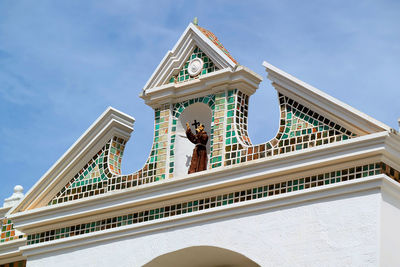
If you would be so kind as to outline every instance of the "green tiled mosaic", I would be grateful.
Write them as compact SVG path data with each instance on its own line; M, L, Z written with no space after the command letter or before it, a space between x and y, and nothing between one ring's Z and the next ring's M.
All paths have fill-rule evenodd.
M212 120L210 132L210 156L208 169L237 164L285 153L322 145L353 138L355 134L310 109L279 93L279 100L281 113L280 126L276 137L269 141L258 145L253 145L248 135L247 124L249 97L237 89L220 92L202 97L198 97L173 104L167 104L155 109L154 138L151 153L143 168L137 172L127 175L122 175L120 170L121 160L126 141L116 137L111 140L83 167L49 203L49 205L73 200L148 183L164 179L168 177L173 179L175 166L175 144L177 124L180 114L192 104L201 102L208 105L212 111Z
M166 164L168 144L170 113L170 106L168 103L167 105L163 105L159 108L155 109L154 136L152 148L149 156L143 168L135 173L127 175L120 175L120 165L124 147L125 141L121 139L116 139L114 154L112 150L110 155L114 155L114 164L118 164L118 168L112 177L108 177L108 191L118 190L140 185L153 182L167 178L166 177Z
M91 196L101 194L107 191L108 178L112 177L114 173L119 171L114 166L113 155L109 155L111 150L114 151L115 147L112 146L118 138L114 137L115 140L110 140L77 174L73 176L70 180L48 204L51 205ZM110 165L108 160L109 158L112 164ZM120 167L120 163L115 166Z
M145 164L144 168L137 173L138 183L139 185L156 181L166 178L166 164L168 144L169 127L170 115L170 104L164 105L160 108L155 110L155 124L154 137L152 149L149 157ZM132 179L136 179L136 175L134 175Z
M237 90L230 90L228 93L229 101L232 102L232 98L236 97L235 103L228 104L228 112L233 111L235 114L234 118L234 122L236 125L237 130L236 131L238 137L245 145L250 146L252 145L251 141L248 135L247 127L248 109L249 97L236 89ZM228 123L227 132L231 131L231 136L233 134L235 133L230 130L232 130L231 124Z
M258 145L252 144L247 131L247 122L249 97L239 90L235 89L195 98L172 104L167 104L155 109L154 138L151 153L143 168L137 172L127 175L121 175L120 165L126 141L120 138L115 137L106 144L65 186L49 203L49 205L55 204L131 187L173 177L175 164L175 144L177 124L180 115L186 108L195 103L205 103L212 109L212 120L210 132L210 156L208 169L243 163L249 161L348 139L354 137L355 134L286 96L279 94L279 98L281 113L280 126L276 137L269 141Z
M238 90L230 90L228 93L227 122L226 129L225 152L225 165L231 165L276 155L331 143L349 139L356 136L355 134L306 107L291 99L279 93L279 98L281 113L280 126L276 137L269 141L258 145L252 145L247 133L248 96L242 93Z
M168 142L169 120L170 111L169 105L165 105L155 111L155 131L152 149L149 157L142 169L132 174L126 175L121 175L121 161L126 142L125 140L115 137L106 144L61 190L48 204L50 205L87 197L105 193L109 191L117 190L165 179L166 175L166 163Z
M225 124L226 100L226 92L222 92L215 95L215 107L213 111L212 124L213 126L211 131L210 146L210 168L216 168L222 166L222 160L224 140L224 133L223 129Z
M266 181L266 184L255 187L250 187L232 192L207 196L173 204L145 210L141 210L122 215L75 225L45 231L28 235L26 244L30 245L95 232L102 231L108 229L155 220L208 209L216 208L236 203L249 201L292 192L304 190L310 188L322 186L349 181L388 172L393 174L392 178L399 181L399 172L383 163L371 163L347 168L294 179L285 179L284 181L273 183Z
M218 69L208 56L199 48L195 46L194 50L187 60L178 74L170 78L169 83L177 83L192 80L198 77L215 71L218 70ZM203 63L203 67L201 71L198 75L193 77L189 75L188 68L189 65L191 61L192 60L196 58L198 58L202 59Z

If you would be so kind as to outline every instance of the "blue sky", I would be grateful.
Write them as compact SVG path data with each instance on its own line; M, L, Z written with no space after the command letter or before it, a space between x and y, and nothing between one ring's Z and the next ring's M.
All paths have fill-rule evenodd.
M135 131L127 145L122 163L123 173L130 173L140 168L146 160L151 147L153 131L153 112L138 96L146 82L168 50L172 48L188 24L196 15L199 19L199 25L215 33L223 44L238 61L263 76L264 80L255 95L250 101L249 120L250 135L254 143L265 141L276 134L278 123L278 107L276 93L266 78L265 71L261 64L264 60L379 120L398 130L397 119L400 115L400 90L397 79L400 75L400 1L158 1L135 1L127 0L105 1L27 1L1 0L0 5L0 139L1 174L0 191L0 207L3 199L11 195L14 185L21 184L27 191L75 141L109 105L136 117Z

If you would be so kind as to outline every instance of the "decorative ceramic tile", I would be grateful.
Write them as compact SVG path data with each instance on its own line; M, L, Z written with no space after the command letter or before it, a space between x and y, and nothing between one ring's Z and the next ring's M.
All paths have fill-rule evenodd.
M394 180L399 181L399 172L384 163L371 163L369 164L359 165L343 169L334 170L304 177L284 179L280 182L272 183L266 179L265 184L255 187L249 187L239 190L226 193L206 196L199 198L195 198L189 201L179 202L169 205L162 205L156 208L136 211L122 215L70 226L66 227L58 228L28 235L27 240L28 245L51 241L108 229L160 219L203 210L216 208L241 202L245 202L257 199L266 198L276 195L287 194L291 192L304 190L315 187L326 186L331 184L340 183L363 178L388 172Z
M245 145L250 146L252 145L251 141L248 135L247 127L248 109L249 97L236 89L236 90L232 91L232 90L227 93L231 94L235 94L236 98L236 102L235 100L236 105L235 107L235 104L229 104L228 106L228 110L234 110L235 114L234 122L235 122L237 130L238 137L242 140ZM227 129L227 131L231 130L232 129Z
M222 161L224 141L224 133L223 129L225 125L226 99L226 95L224 91L215 95L215 107L213 111L212 123L212 127L210 135L210 168L216 168L222 166Z
M177 123L180 115L190 105L201 102L206 104L212 109L212 119L210 133L210 156L208 169L237 164L285 153L345 140L356 136L352 132L293 100L279 93L279 100L281 112L280 126L276 137L265 143L253 145L247 131L249 97L239 90L235 89L202 97L198 97L173 104L166 104L155 110L154 135L153 145L148 159L142 169L132 174L126 175L121 175L121 160L126 141L120 138L115 137L111 140L75 175L71 179L49 204L50 205L78 199L153 182L167 178L173 178L175 163L175 143Z
M51 205L55 204L69 201L79 199L90 196L101 194L106 192L107 184L107 176L111 177L113 175L109 170L107 162L109 150L113 140L110 140L89 162L85 164L79 172L70 179L70 180L59 192L48 204Z
M195 47L193 52L189 57L178 74L172 77L169 81L169 83L178 83L186 81L195 79L201 76L215 71L218 70L218 69L208 56L199 48ZM202 59L198 61L200 65L201 62L202 66L199 66L198 73L199 74L193 75L190 74L189 66L191 62L196 59Z
M349 139L356 136L355 134L306 107L291 99L279 93L279 98L281 113L280 126L276 137L269 141L258 145L252 145L247 133L248 96L237 90L230 90L228 93L228 104L226 134L225 149L225 165L231 165L276 155L331 143Z
M211 32L199 26L197 26L200 31L216 45L222 52L230 58L233 62L237 64L238 63L230 54L220 42L216 36Z
M1 221L0 230L1 228L0 235L0 244L8 241L17 240L26 237L26 235L22 233L21 234L18 230L14 229L14 226L11 220L6 218L3 218Z
M170 114L170 104L164 105L160 108L155 110L155 124L154 137L152 149L149 157L145 164L144 168L137 173L138 185L152 182L167 178L166 177L166 164L168 145L169 128ZM135 180L135 174L134 177Z
M115 137L111 140L80 170L48 204L51 205L105 193L109 191L117 190L165 179L166 175L166 164L168 141L169 118L170 112L169 105L164 105L163 107L155 110L155 131L152 149L150 155L143 168L135 173L128 175L121 175L121 161L126 142L125 140Z
M20 260L22 261L18 261L10 263L4 264L0 264L0 267L25 267L26 265L26 260Z
M400 172L396 170L388 165L384 163L381 163L382 174L383 173L385 174L396 181L400 183Z

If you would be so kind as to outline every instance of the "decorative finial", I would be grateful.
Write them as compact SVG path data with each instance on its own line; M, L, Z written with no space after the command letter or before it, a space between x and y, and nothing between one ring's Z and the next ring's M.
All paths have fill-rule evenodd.
M198 25L198 19L196 16L193 20L193 24L196 25Z
M14 193L23 193L23 187L20 185L16 185L14 188Z
M12 207L16 205L24 196L23 191L23 187L20 185L16 185L14 188L14 192L11 197L8 198L4 200L3 208L4 207Z

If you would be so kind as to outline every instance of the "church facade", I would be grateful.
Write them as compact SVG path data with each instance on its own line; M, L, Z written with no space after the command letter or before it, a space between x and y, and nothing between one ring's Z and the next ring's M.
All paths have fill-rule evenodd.
M142 90L140 96L154 111L154 139L150 154L143 168L131 174L121 174L121 159L134 125L135 118L109 107L23 197L19 191L1 210L0 266L177 266L395 266L399 265L400 229L400 137L397 131L288 74L267 62L263 63L268 77L276 91L280 109L279 126L275 137L261 144L253 144L247 133L249 98L257 91L262 77L236 61L213 33L191 22L172 50L167 53ZM195 131L200 121L207 135L207 141L200 143L188 140L186 122ZM188 174L196 148L206 154L206 169Z

